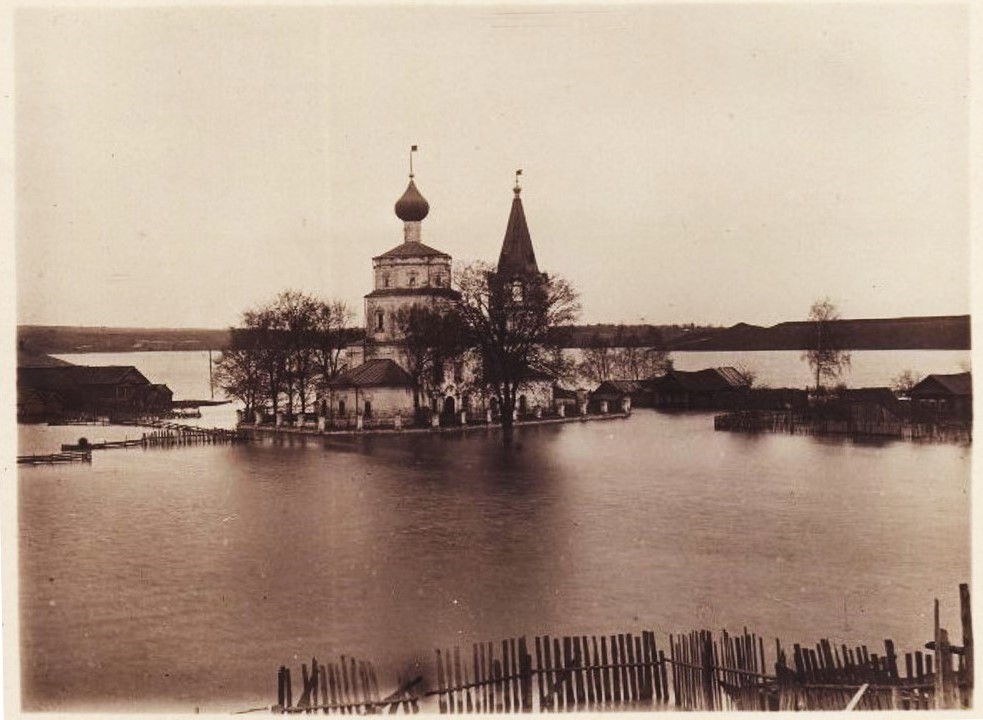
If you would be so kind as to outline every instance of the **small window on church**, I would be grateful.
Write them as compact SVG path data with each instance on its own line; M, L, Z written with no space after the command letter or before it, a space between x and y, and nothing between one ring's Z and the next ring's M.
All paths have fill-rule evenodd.
M521 302L523 295L523 288L521 282L516 281L513 284L511 289L512 293L512 298L514 301Z
M376 315L377 331L383 331L384 327L384 315L382 311L377 311Z
M416 286L417 277L415 273L410 273L408 277L408 284L411 288Z
M384 273L382 277L383 281L383 287L385 288L389 288L390 286L390 277L389 273Z
M435 286L439 287L443 286L443 276L439 273L437 273L435 277Z

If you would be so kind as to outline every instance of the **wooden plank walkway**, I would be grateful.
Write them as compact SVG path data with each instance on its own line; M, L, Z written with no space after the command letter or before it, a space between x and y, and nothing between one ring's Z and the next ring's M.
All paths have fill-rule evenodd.
M92 459L91 452L87 451L67 451L65 452L50 454L36 454L17 456L17 464L39 465L44 464L53 464L83 462L91 463Z

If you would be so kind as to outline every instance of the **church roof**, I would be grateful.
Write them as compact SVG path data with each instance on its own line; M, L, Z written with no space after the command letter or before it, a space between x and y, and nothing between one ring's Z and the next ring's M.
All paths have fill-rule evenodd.
M390 359L372 359L342 373L328 383L332 387L342 388L349 387L376 387L380 386L401 387L411 387L413 383L409 375L396 363Z
M405 222L418 222L423 220L427 215L429 211L429 204L416 187L411 174L409 183L405 192L395 204L395 212L398 217Z
M425 296L436 297L444 297L452 300L456 300L460 298L460 293L452 288L429 286L419 286L411 288L392 288L376 289L364 296L365 298L388 297Z
M450 259L450 255L419 242L405 242L378 256L374 257L373 260L384 258L401 258L424 257L441 257Z
M522 275L538 275L539 271L520 196L521 191L517 186L514 190L514 197L497 268L498 273L509 276Z

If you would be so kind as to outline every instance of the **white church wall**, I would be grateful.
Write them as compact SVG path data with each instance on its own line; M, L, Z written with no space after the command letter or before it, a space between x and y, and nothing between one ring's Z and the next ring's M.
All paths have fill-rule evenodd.
M331 409L329 420L334 426L355 427L357 416L361 414L364 428L379 425L391 425L395 416L400 415L405 426L413 420L413 393L411 388L401 387L371 387L369 388L349 388L333 390L330 397Z

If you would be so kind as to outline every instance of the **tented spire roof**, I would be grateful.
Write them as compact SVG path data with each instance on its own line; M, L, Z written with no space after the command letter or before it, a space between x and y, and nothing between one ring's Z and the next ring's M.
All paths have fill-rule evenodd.
M498 273L505 276L528 275L538 275L539 271L520 196L521 190L517 185L514 190L514 197L503 243L498 263Z

